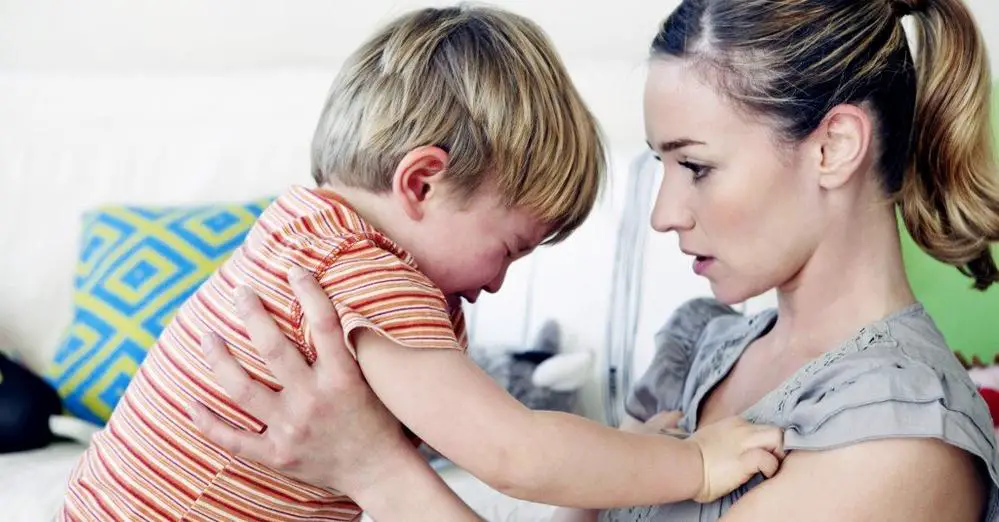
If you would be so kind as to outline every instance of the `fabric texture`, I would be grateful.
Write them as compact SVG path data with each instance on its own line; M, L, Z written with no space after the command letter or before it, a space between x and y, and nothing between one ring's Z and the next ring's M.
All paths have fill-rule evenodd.
M60 392L66 412L100 425L107 420L145 355L179 307L240 244L268 201L261 200L240 204L225 204L189 207L143 207L107 206L88 213L84 218L81 244L74 282L74 315L44 376Z
M294 187L266 209L240 248L182 307L151 350L103 432L97 433L71 478L64 520L251 520L269 522L356 520L362 510L343 494L297 481L265 466L234 456L204 438L189 420L183 406L194 398L236 428L260 433L267 425L234 403L215 380L198 346L202 335L210 331L220 334L249 375L273 389L279 385L255 350L235 314L232 292L239 283L252 287L288 338L292 339L310 362L316 361L300 306L289 286L287 272L294 264L316 274L343 318L346 333L358 327L369 327L403 344L416 347L465 350L462 309L449 310L444 296L419 272L411 256L365 223L348 205L329 192Z
M987 521L999 518L999 459L989 411L971 380L922 306L918 303L862 328L855 336L804 366L742 414L753 423L777 425L785 429L785 448L790 451L834 449L869 440L899 437L937 438L967 451L979 459L991 480ZM679 308L658 338L658 352L648 372L638 381L628 400L628 411L641 421L666 408L684 411L679 427L690 432L697 426L697 412L707 394L730 372L749 345L770 329L777 317L774 309L747 318L711 300L695 300ZM611 510L601 514L602 521L716 522L746 493L763 481L759 475L737 490L713 503L701 504L692 502Z

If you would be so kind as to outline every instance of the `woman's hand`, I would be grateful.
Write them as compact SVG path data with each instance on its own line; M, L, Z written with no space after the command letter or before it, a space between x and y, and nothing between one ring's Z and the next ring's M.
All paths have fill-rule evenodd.
M244 288L236 291L236 306L254 345L283 388L279 393L250 378L217 335L206 336L201 344L206 358L220 384L235 402L268 426L263 435L234 429L200 405L192 405L192 417L197 427L210 439L231 452L274 468L288 475L318 486L336 488L352 496L360 494L395 471L393 463L415 452L403 435L399 425L366 384L357 365L345 347L342 330L334 308L323 291L308 273L293 269L289 278L313 333L318 360L310 368L294 344L281 332L256 296Z
M240 290L236 298L237 310L248 331L252 341L283 389L277 393L250 378L216 335L206 336L202 343L206 358L220 384L238 405L268 425L263 435L237 430L224 423L200 404L191 405L192 418L197 427L211 440L231 452L316 486L336 489L348 495L373 517L382 522L481 521L427 465L403 434L399 424L368 387L356 363L347 351L337 313L323 290L307 272L293 268L288 277L311 329L318 360L311 368L298 350L284 335L256 297L247 289Z
M626 417L619 428L623 431L644 434L655 434L666 435L681 438L686 438L689 434L676 428L683 415L682 411L664 411L657 414L650 418L644 423L629 416Z

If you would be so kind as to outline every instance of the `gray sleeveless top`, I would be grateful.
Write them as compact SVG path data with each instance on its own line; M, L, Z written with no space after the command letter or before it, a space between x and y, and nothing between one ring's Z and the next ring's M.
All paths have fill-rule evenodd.
M831 449L876 439L898 437L936 438L963 449L980 458L992 481L986 521L999 520L999 464L994 429L986 404L922 306L915 304L861 329L853 338L806 365L742 414L750 422L775 425L785 429L785 449L819 450ZM642 421L661 411L678 410L685 412L679 426L688 431L697 425L697 411L706 394L728 374L749 344L769 330L777 318L774 309L748 318L712 299L696 299L683 305L656 336L657 352L650 367L634 387L626 402L627 413ZM691 502L610 510L601 514L601 521L624 521L717 522L740 497L764 480L761 475L714 503L702 504Z

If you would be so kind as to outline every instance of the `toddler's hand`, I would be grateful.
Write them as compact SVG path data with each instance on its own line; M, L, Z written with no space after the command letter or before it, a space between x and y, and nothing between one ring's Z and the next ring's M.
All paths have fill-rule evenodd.
M783 430L770 426L754 425L739 417L731 417L701 428L691 435L690 440L698 446L701 452L704 472L702 486L694 500L698 502L711 502L732 491L752 478L758 472L769 478L777 472L780 460L784 458L783 445Z

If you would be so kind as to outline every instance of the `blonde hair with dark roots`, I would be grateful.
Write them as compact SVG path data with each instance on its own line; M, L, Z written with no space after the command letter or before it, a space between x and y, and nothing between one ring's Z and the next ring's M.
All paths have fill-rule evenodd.
M652 46L652 55L668 55L690 60L719 84L722 91L740 106L775 121L780 137L792 143L802 140L816 129L830 109L840 104L868 104L878 122L879 170L885 191L898 202L903 221L917 244L937 259L954 266L974 279L974 287L984 290L999 279L989 243L999 241L999 185L990 119L991 82L989 64L983 38L968 8L958 0L685 0L664 23ZM901 19L913 16L919 61L913 61Z
M314 136L312 152L313 176L318 184L333 180L377 192L390 191L394 168L408 151L423 145L437 145L450 154L445 176L468 199L484 184L497 187L506 206L526 209L554 228L546 243L560 242L583 223L594 205L605 178L605 151L597 124L572 83L558 55L542 30L526 18L498 9L462 5L451 8L418 10L401 16L376 33L349 58L334 81Z

